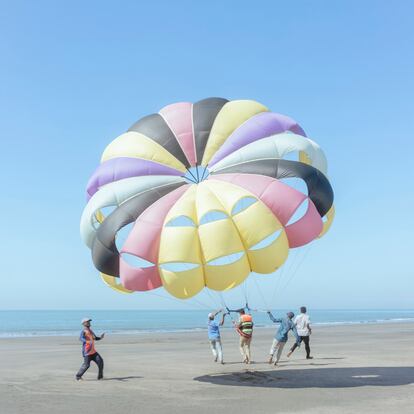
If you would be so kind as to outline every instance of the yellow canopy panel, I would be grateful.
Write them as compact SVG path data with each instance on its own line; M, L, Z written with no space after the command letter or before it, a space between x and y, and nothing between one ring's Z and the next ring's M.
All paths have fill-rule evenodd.
M195 203L196 203L197 220L198 224L205 214L214 211L220 211L226 214L226 212L222 204L219 200L216 195L211 189L206 180L197 186L197 190Z
M200 250L197 227L164 227L161 234L158 261L159 264L174 262L196 263L202 265L202 258L200 252Z
M160 163L176 169L185 173L186 169L185 166L172 155L163 147L151 139L140 133L130 131L121 135L114 140L107 146L102 155L101 162L103 162L116 157L125 157L140 158Z
M280 223L270 210L269 210L260 200L243 211L233 216L233 221L240 234L242 240L246 248L253 246L282 227Z
M201 291L205 285L202 265L196 268L179 272L174 272L160 268L160 275L164 288L172 295L178 298L184 299L192 297Z
M100 273L100 275L105 284L114 290L120 293L129 294L134 292L129 290L128 290L118 283L119 280L120 279L103 273Z
M326 221L324 221L322 230L318 237L319 238L325 235L329 230L333 221L335 214L335 209L333 204L332 206L327 213L325 217L326 217Z
M251 117L259 113L268 111L268 108L258 102L250 100L235 100L227 103L222 107L215 120L209 136L202 161L201 165L207 165L213 156L234 130Z
M247 278L250 273L250 267L245 253L241 258L235 262L227 265L210 265L206 264L204 268L205 274L206 286L211 289L218 291L228 290L240 284Z
M240 239L239 233L231 219L225 219L221 220L215 221L199 226L199 236L201 248L203 253L205 262L208 262L217 258L239 252L244 251L244 247Z
M229 215L231 215L233 208L237 203L241 199L245 197L252 197L258 199L253 194L239 186L223 181L211 179L203 182L198 187L207 188L217 198Z
M170 210L165 218L164 225L166 225L170 222L175 218L182 216L188 217L196 226L198 221L197 219L195 198L196 196L197 186L193 185L179 198Z
M248 191L238 186L229 183L212 180L205 185L213 192L216 197L225 208L228 214L231 215L234 208L241 199L248 198L255 199L255 202L239 212L233 213L232 219L241 237L244 247L247 249L256 244L263 239L282 227L280 222L267 206Z
M266 274L271 273L278 269L287 259L289 251L288 239L284 230L282 230L280 235L269 246L255 250L248 250L247 252L250 265L253 272Z

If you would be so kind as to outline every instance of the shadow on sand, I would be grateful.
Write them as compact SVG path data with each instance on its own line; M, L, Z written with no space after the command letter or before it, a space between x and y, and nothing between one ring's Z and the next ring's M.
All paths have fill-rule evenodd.
M134 379L139 379L144 377L138 376L126 376L124 377L114 377L106 378L105 376L105 381L120 381L122 382Z
M358 367L356 368L327 368L305 369L295 369L291 370L279 369L263 371L247 370L239 372L221 373L201 376L194 378L195 381L206 382L219 385L260 387L271 388L340 388L370 386L392 386L405 385L414 383L414 367Z

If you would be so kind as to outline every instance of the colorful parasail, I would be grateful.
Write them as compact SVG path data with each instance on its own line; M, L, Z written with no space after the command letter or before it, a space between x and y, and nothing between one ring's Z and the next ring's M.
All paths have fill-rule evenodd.
M120 292L146 291L163 287L173 296L184 299L194 296L206 287L218 291L229 290L241 284L251 273L268 274L275 272L286 260L290 249L304 246L327 232L334 218L333 191L327 176L327 160L321 148L305 134L304 130L290 117L269 111L264 105L251 100L228 100L220 98L208 98L195 103L181 102L166 106L157 113L142 118L107 146L102 155L101 162L87 183L87 201L80 223L81 237L91 250L93 263L107 284ZM289 178L301 179L307 191L300 191L287 183ZM122 228L131 229L119 250L116 241ZM307 209L300 218L292 222L292 218L305 203ZM288 159L293 154L297 155L296 160Z

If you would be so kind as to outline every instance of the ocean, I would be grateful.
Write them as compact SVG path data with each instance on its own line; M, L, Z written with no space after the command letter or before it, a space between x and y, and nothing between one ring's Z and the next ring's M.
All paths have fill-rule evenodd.
M205 330L208 311L198 310L31 310L12 310L8 311L0 311L0 338L17 337L78 335L81 327L80 320L85 317L93 318L93 327L97 334L104 331L111 334L137 334L155 332L173 332ZM373 323L414 322L414 310L313 310L308 311L313 325L361 324L366 323ZM273 326L265 312L253 312L255 326ZM288 311L283 309L272 312L276 316L283 315ZM230 328L231 324L229 319L224 325Z

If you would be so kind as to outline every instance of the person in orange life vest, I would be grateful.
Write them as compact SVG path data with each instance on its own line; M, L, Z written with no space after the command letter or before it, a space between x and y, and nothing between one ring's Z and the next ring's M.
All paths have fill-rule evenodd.
M240 317L238 323L234 322L236 329L240 336L240 352L242 356L244 364L245 363L250 365L251 359L250 346L252 337L253 329L253 323L252 316L245 313L244 309L240 309L239 312Z
M97 379L99 380L103 379L103 375L104 361L95 348L95 341L98 341L104 338L105 332L99 337L95 335L91 328L91 323L90 323L92 319L88 318L84 318L81 322L83 326L79 339L82 343L82 354L84 358L84 361L82 365L76 375L76 380L81 380L84 373L88 370L90 366L90 362L93 361L97 364L98 368L98 375Z

